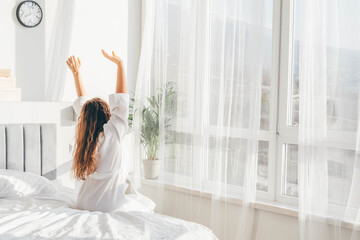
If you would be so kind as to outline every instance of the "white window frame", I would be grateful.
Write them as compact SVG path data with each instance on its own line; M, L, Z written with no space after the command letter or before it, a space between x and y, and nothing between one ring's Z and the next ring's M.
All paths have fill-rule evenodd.
M292 204L297 204L297 197L286 196L281 193L283 192L285 169L285 157L283 147L285 143L297 144L298 140L298 128L286 125L289 119L289 113L288 102L290 98L291 90L290 85L292 77L292 53L293 13L293 0L286 0L281 3L281 21L281 40L280 54L279 63L280 61L279 70L279 76L278 80L279 84L278 107L277 141L276 152L277 150L276 161L276 172L280 173L276 175L276 187L275 200L283 203Z

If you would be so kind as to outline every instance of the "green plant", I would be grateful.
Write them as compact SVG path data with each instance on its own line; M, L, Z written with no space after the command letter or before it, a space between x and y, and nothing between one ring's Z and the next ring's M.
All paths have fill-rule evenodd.
M134 97L130 101L130 110L134 112L129 115L129 126L132 127L133 121L133 116L137 111L141 113L141 127L140 142L143 146L148 159L151 160L155 160L158 158L159 142L159 134L160 122L159 118L162 107L164 112L163 112L161 117L163 120L164 128L167 128L171 125L172 115L174 113L176 106L176 93L173 82L169 82L162 88L154 95L146 98L146 103L139 110L134 108Z
M133 124L134 110L134 105L135 101L134 97L132 97L128 100L130 100L129 103L129 110L128 121L128 125L131 129ZM131 95L134 96L134 94L135 93L131 92Z

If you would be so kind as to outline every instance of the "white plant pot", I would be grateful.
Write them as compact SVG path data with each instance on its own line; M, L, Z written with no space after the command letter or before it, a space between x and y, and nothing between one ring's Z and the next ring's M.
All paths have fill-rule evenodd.
M153 160L143 159L144 177L147 179L153 179L158 177L160 168L160 160Z

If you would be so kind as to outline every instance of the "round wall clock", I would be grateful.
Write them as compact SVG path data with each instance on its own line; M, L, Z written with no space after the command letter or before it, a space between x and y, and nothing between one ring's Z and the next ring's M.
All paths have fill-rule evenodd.
M18 6L16 12L17 18L21 25L28 28L32 28L38 26L41 22L43 17L43 13L41 7L36 2L32 1L22 1Z

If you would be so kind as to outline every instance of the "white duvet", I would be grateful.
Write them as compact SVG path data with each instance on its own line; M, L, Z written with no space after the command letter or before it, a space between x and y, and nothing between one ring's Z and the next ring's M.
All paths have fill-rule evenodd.
M54 194L48 195L36 195L17 197L4 198L0 199L0 239L90 239L129 239L134 240L151 239L158 240L183 239L210 240L217 239L210 230L203 226L198 224L158 214L139 212L122 212L112 213L92 212L70 208L74 202L75 193L63 188Z

